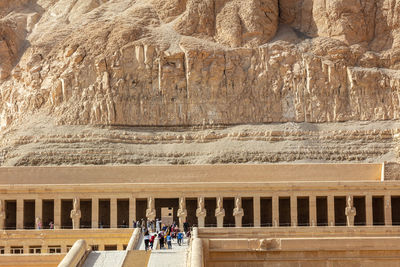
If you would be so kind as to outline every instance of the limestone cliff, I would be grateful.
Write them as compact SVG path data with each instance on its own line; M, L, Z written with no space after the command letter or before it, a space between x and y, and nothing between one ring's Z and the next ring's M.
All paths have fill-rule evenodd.
M0 2L0 118L4 141L13 129L18 129L32 117L46 116L59 125L170 126L212 126L262 123L305 122L318 123L329 122L397 120L400 115L400 2L395 0L130 0L8 0Z

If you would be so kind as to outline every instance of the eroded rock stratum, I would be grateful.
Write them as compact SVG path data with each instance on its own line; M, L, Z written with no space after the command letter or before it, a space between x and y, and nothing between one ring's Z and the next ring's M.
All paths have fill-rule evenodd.
M20 0L16 1L2 1L0 27L1 96L2 126L10 124L25 114L36 112L46 112L56 116L60 124L155 125L200 125L204 123L225 124L279 122L293 121L322 122L356 120L376 120L397 119L400 110L398 89L400 85L400 2L395 0L278 0L120 0L116 1L88 0L77 1L69 0Z
M31 117L47 116L58 125L177 126L199 126L294 122L318 123L333 122L398 120L400 113L400 1L395 0L110 0L14 0L0 2L0 117L2 130L19 129ZM397 130L389 129L393 140L397 138Z

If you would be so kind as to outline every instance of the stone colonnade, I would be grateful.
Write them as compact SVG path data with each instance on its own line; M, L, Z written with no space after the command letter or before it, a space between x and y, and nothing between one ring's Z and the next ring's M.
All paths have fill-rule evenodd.
M196 219L192 224L202 227L215 226L220 227L229 226L242 227L243 216L250 216L250 223L244 226L260 227L265 226L279 227L288 226L294 227L301 226L322 226L385 225L400 224L400 214L395 213L396 221L392 219L392 199L396 204L395 210L400 209L400 196L366 194L366 195L352 195L348 194L320 196L314 195L303 196L295 195L277 195L244 197L236 196L229 197L216 196L178 197L176 212L180 227L183 228L183 223L191 216ZM131 227L133 221L139 220L144 217L148 220L154 220L158 217L156 204L159 199L154 196L144 198L136 198L132 196L127 199L100 197L89 198L75 197L68 199L57 198L51 199L47 198L35 199L30 198L0 199L0 229L14 229L53 228L43 221L45 216L49 217L55 228L70 228L77 229L82 227L82 220L84 216L90 218L90 225L85 224L84 228L104 228ZM105 211L108 222L104 223L100 217L100 213ZM233 225L224 221L228 215L233 219ZM214 224L207 224L207 218L213 218L217 222ZM188 200L193 200L196 206L187 207ZM208 201L216 204L210 209L207 205ZM62 223L70 220L71 225L67 227ZM229 207L224 207L224 202L229 200ZM31 227L27 227L27 221L30 222ZM87 211L81 210L83 205ZM33 218L35 222L32 228L32 222ZM30 209L26 205L33 208L34 212ZM245 198L247 204L243 205Z

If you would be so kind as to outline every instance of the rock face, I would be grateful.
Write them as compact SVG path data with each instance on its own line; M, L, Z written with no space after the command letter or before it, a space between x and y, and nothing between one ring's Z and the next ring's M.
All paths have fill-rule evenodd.
M281 122L329 122L355 120L378 120L397 119L400 110L398 90L400 83L400 3L395 0L301 0L190 0L114 1L86 0L30 1L26 0L14 5L3 3L1 7L0 33L1 83L2 98L0 104L3 128L28 113L44 112L54 115L60 124L86 124L168 126L212 124L231 124Z
M400 112L400 2L395 0L135 0L17 0L0 2L0 121L2 129L17 129L31 117L49 115L57 125L171 126L201 126L295 122L330 122L398 120Z

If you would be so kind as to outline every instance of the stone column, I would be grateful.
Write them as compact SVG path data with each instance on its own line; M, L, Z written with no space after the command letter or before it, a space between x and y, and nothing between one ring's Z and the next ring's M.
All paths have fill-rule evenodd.
M242 206L242 201L240 197L236 197L235 200L235 207L233 211L233 215L235 218L235 227L242 227L242 219L244 215L244 212Z
M115 198L111 198L110 201L110 228L117 228L117 199Z
M1 199L0 200L0 230L4 230L5 228L5 221L6 217L5 210L5 201Z
M314 226L313 227L317 225L317 221L316 206L316 196L313 196L313 195L309 197L309 210L310 208L309 216L310 226Z
M391 196L389 195L385 195L384 198L385 205L384 210L385 222L385 226L391 226L392 224L392 213L391 200Z
M54 198L54 228L57 229L61 229L61 200L60 198L56 198L55 200Z
M198 227L205 227L205 219L206 215L205 202L204 197L199 197L198 200L198 207L196 211L196 216L198 220Z
M73 208L70 213L70 218L72 219L73 229L79 229L80 227L81 210L80 209L80 201L76 196L73 200Z
M272 224L274 227L278 227L279 225L279 196L275 195L273 196L272 197Z
M92 198L92 228L97 229L99 225L98 218L99 220L99 199L97 198Z
M147 201L148 205L147 209L146 210L146 217L148 221L154 221L156 217L155 202L155 201L153 197L149 197Z
M133 227L133 221L136 221L136 198L135 198L131 196L129 199L129 220L128 225L131 225L128 227Z
M177 212L177 216L179 219L179 226L180 230L183 230L184 226L184 224L186 221L187 216L186 201L184 197L181 197L179 201L179 208Z
M225 215L225 210L223 208L223 198L221 197L217 197L217 206L215 211L215 215L217 219L217 227L223 227L223 219Z
M24 227L23 223L24 215L24 200L22 198L18 198L16 201L16 229L23 229Z
M261 226L261 222L260 205L260 197L258 196L254 196L253 199L253 205L254 223L254 227L259 227Z
M296 227L297 225L297 197L295 196L290 196L290 201L291 217L291 225L292 227Z
M372 226L373 224L373 218L372 201L372 195L368 194L367 194L365 198L366 200L366 225L368 226Z
M328 226L335 226L335 222L334 205L334 197L333 195L329 195L327 198L328 210Z
M35 228L38 229L38 222L41 222L42 220L42 211L43 203L42 199L38 198L36 199L35 200Z

